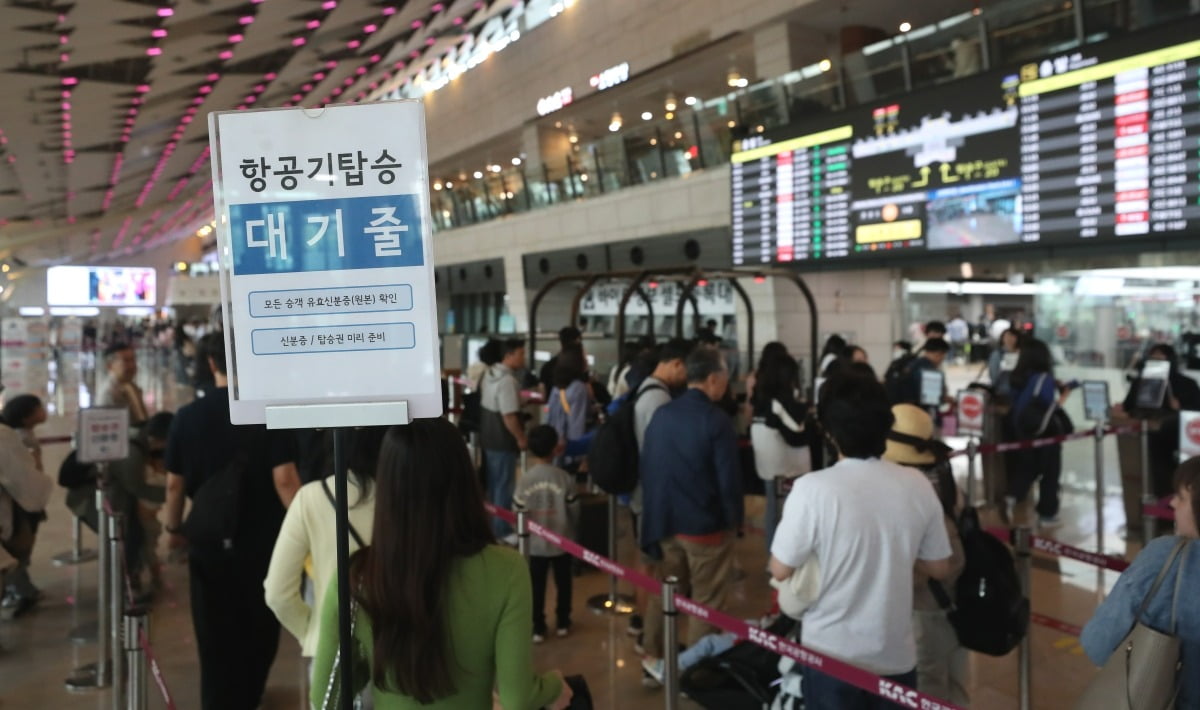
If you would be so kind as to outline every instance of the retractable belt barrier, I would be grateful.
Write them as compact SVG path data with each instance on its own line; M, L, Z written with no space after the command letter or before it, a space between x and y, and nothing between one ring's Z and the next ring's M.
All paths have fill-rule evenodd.
M1167 502L1170 498L1165 498L1152 505L1148 504L1143 506L1143 514L1162 520L1171 521L1175 521L1175 515L1174 511Z
M1095 437L1095 432L1092 428L1064 435L1049 437L1043 437L1013 442L1004 442L985 444L980 444L975 451L980 454L1002 453L1006 452L1039 448L1050 446L1076 440L1091 439ZM1104 428L1104 436L1114 435L1135 434L1142 430L1142 424L1121 426L1109 426ZM950 453L949 458L968 456L969 449L959 449Z
M1076 637L1082 636L1082 628L1050 617L1035 613L1030 613L1030 621L1041 626L1054 629Z
M787 657L836 679L903 706L923 710L964 710L958 706L881 677L862 669L807 649L800 645L694 601L677 593L674 600L678 610L779 655ZM528 534L536 535L569 554L606 573L620 577L654 595L662 594L662 584L649 576L623 566L616 562L593 552L573 541L567 540L532 521L527 521ZM511 524L518 524L518 516L510 511L485 503L489 513Z
M1100 554L1065 544L1053 539L1030 535L1032 549L1052 556L1071 559L1102 568L1118 572L1124 572L1131 564L1123 558L1109 555ZM1012 532L1008 529L997 527L990 527L985 530L990 534L1006 544L1013 544Z
M176 710L177 706L170 691L160 665L155 655L144 624L137 625L137 639L127 638L122 640L129 644L134 653L130 654L128 678L117 678L119 667L114 671L112 681L114 697L114 708L119 707L121 690L125 691L129 709L145 707L144 685L140 682L145 680L144 674L134 669L143 663L147 664L167 710ZM125 551L125 536L121 535L116 541L114 559L108 561L113 568L119 567L123 581L125 600L131 601L134 597L132 579L129 573ZM113 508L107 496L100 496L103 511L111 521L121 517ZM113 616L123 612L131 616L127 608L118 601L111 606ZM110 629L122 628L121 619L113 618L110 623ZM142 658L136 658L139 651ZM102 637L99 642L106 643Z

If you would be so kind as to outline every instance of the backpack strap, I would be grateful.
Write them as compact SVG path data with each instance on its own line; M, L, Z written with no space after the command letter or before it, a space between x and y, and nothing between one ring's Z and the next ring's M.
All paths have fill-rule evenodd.
M953 610L954 606L948 594L940 582L931 578L927 581L928 587L933 596L941 609L948 611Z
M360 549L367 547L360 535L351 523L347 522L350 534L358 545ZM320 485L331 505L336 509L336 500L326 484L326 479L322 479Z

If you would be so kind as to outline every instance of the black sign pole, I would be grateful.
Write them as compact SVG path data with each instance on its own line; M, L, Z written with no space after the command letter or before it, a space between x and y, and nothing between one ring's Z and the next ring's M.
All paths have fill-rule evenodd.
M351 594L349 574L348 472L346 458L346 429L338 426L333 431L333 457L335 481L335 527L338 597L340 692L340 710L353 710L355 689L352 676L354 640L352 636L351 611Z

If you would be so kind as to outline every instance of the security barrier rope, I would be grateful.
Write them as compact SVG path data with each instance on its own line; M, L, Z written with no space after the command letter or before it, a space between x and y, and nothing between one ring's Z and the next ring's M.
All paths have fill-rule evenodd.
M675 602L678 609L711 625L733 634L740 640L747 641L865 691L908 707L930 710L962 710L959 706L886 679L862 669L809 649L676 593ZM622 578L656 596L662 593L662 585L651 577L622 565L549 531L535 522L527 521L528 534L536 535L567 553L604 572ZM489 513L511 524L517 524L517 516L512 512L487 503L486 507Z

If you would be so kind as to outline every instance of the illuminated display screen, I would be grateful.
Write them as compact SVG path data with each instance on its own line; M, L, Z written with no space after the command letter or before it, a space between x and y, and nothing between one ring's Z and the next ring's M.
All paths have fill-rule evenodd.
M47 269L47 303L52 306L153 306L156 299L156 269L141 267L69 266L54 266Z
M783 263L1019 245L1027 243L1077 244L1089 239L1114 240L1178 234L1200 226L1200 41L1172 42L1198 35L1197 23L1167 31L1126 38L1039 60L1010 71L990 72L929 91L855 108L805 125L736 141L732 158L733 264Z

